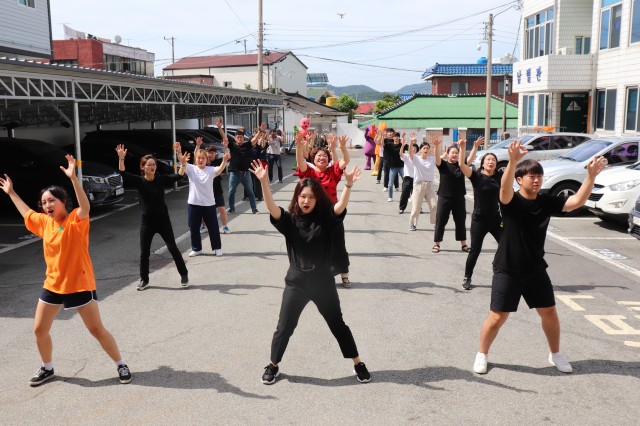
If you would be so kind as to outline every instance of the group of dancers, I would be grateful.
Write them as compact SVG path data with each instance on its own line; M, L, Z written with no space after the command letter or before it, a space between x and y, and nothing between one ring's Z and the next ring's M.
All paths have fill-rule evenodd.
M496 157L489 153L483 155L480 171L473 170L465 156L465 141L450 145L445 156L439 153L441 142L437 137L417 147L415 135L411 134L411 146L406 154L393 129L387 129L389 142L402 161L413 165L413 184L412 226L416 227L421 201L427 198L431 208L436 207L434 247L432 251L438 254L449 212L453 212L455 222L464 228L464 215L460 220L460 208L464 209L464 176L471 180L476 194L472 219L472 248L468 250L464 233L455 232L463 250L470 253L464 278L470 286L471 276L482 238L490 232L499 242L494 264L490 311L481 328L480 346L472 369L479 374L486 373L489 348L511 312L516 311L521 297L539 313L550 350L549 361L562 372L571 373L571 366L559 353L560 331L553 290L544 259L544 242L551 215L573 210L582 206L590 194L595 177L606 165L599 157L587 166L588 174L578 193L568 198L539 193L543 174L541 165L533 160L522 160L527 151L518 140L509 146L509 164L500 179L495 175ZM344 357L353 360L355 378L362 383L371 381L371 375L360 357L351 331L344 322L334 276L341 275L343 286L350 287L348 275L349 260L345 245L343 222L353 186L363 172L357 166L347 172L349 157L345 138L329 137L328 146L305 151L307 139L299 132L296 136L297 184L287 209L277 206L273 199L268 166L255 159L249 164L249 171L259 182L271 223L285 238L289 263L277 327L272 340L270 360L261 378L263 384L273 384L281 372L279 365L304 307L312 300L337 340ZM50 328L60 308L76 309L89 330L116 364L120 383L130 383L131 374L112 335L102 325L98 309L95 279L88 250L89 202L75 173L75 158L67 155L68 166L60 168L72 183L79 206L72 210L67 208L71 199L62 187L43 188L38 201L40 212L36 213L17 195L9 176L0 179L0 185L16 206L29 230L42 238L47 269L44 286L36 308L34 331L42 365L28 384L37 386L54 377ZM192 253L201 251L200 225L203 220L209 230L218 230L213 180L239 151L232 149L217 120L226 151L221 165L211 166L206 152L198 148L193 155L195 164L189 164L190 154L181 152L179 143L174 146L181 166L177 174L163 177L156 174L157 159L150 155L140 159L140 176L125 173L123 160L119 163L126 180L138 189L142 215L140 231L140 290L149 284L149 254L151 240L156 233L161 235L174 259L183 285L188 285L188 271L175 242L162 187L186 174L189 179L188 211ZM433 166L439 170L441 177L437 206L433 199ZM221 250L220 236L210 231L212 250ZM261 126L255 140L263 144L268 135ZM126 148L121 145L115 148L120 161L126 156ZM343 175L346 182L338 199L337 186ZM241 134L235 142L238 149L245 143ZM513 188L514 178L521 187L516 193ZM337 144L343 157L337 160ZM438 212L446 212L447 217L438 218Z

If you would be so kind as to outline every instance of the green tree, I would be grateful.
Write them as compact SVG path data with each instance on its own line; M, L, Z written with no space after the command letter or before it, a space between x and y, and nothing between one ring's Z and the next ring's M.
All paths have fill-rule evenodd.
M375 106L374 113L377 114L386 109L400 102L401 100L400 96L396 94L385 94L383 98L377 101Z
M358 108L359 104L352 97L348 95L343 93L338 99L337 105L337 109L343 112L348 112L348 121L351 122L354 115L354 111Z

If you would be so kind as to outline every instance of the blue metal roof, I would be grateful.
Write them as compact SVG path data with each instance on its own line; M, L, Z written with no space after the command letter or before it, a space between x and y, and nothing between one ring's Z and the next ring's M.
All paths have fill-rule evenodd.
M486 64L440 64L436 63L435 65L425 71L422 76L422 80L433 75L486 75L487 68ZM495 75L512 74L513 70L512 64L492 64L492 74Z

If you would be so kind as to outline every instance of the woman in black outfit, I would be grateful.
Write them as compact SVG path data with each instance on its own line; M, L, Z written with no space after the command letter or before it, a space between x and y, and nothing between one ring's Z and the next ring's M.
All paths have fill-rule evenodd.
M344 172L346 184L339 200L334 205L319 182L312 178L303 178L297 184L288 211L277 206L274 202L270 187L267 169L258 161L253 161L251 172L260 180L263 191L264 201L270 213L270 220L274 227L285 236L288 256L290 265L285 278L285 287L277 327L272 339L270 364L266 366L262 379L263 384L273 384L279 374L279 364L304 308L311 301L315 304L337 341L344 357L352 359L357 380L362 383L370 381L371 377L365 365L360 359L353 335L343 319L338 295L331 269L332 249L334 245L331 240L335 230L343 220L353 184L361 176L361 169L356 167L350 172Z
M434 233L434 245L432 249L433 253L440 253L440 244L443 238L445 227L449 219L450 212L452 213L455 224L455 236L456 240L461 242L461 250L469 253L470 249L466 243L466 232L465 221L466 217L465 196L466 192L464 176L458 164L459 148L455 143L448 147L447 152L447 161L443 161L440 152L441 139L433 138L433 143L436 149L435 158L435 162L440 174L440 181L437 193L438 199L435 228Z
M151 243L154 235L158 233L163 239L176 264L179 273L181 277L181 286L188 287L188 272L183 258L176 244L172 227L164 197L164 187L180 180L185 170L186 163L189 158L188 152L179 159L181 164L178 174L164 175L156 175L157 160L151 155L145 155L140 160L141 176L134 175L125 171L124 161L127 151L122 143L115 148L119 158L119 169L123 177L125 184L136 187L139 192L139 201L142 212L142 216L140 232L140 281L136 290L143 291L149 283L149 262Z
M485 236L489 233L499 242L502 232L502 220L499 207L499 193L502 175L496 172L497 158L494 154L490 152L484 155L481 159L480 171L474 170L463 161L465 150L464 140L460 142L459 166L464 175L471 181L474 193L474 206L470 230L471 236L471 249L467 258L463 283L462 287L466 290L472 289L471 280L472 274L482 247Z

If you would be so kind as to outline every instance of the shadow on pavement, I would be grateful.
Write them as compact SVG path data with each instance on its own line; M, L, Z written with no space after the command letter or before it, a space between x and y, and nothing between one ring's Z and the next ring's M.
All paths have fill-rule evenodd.
M575 371L571 375L603 374L634 377L640 379L640 362L632 362L595 359L589 360L569 361ZM488 363L489 371L493 369L502 369L517 372L548 376L563 376L567 374L562 373L552 366L539 368L519 365L502 364Z
M375 283L371 282L362 282L352 281L352 287L347 291L358 290L397 290L428 296L430 296L434 294L421 292L416 290L423 289L440 289L449 290L455 293L463 293L468 291L446 286L428 282L416 282L412 283L408 282L379 282Z
M247 293L235 293L238 291L247 290L247 291L265 288L270 288L282 290L282 287L262 285L240 284L198 284L192 285L190 284L188 288L178 287L161 287L149 285L144 291L152 290L175 291L188 291L192 290L213 291L223 294L240 296L247 295Z
M228 383L220 374L212 372L204 372L175 370L167 366L161 366L155 370L143 372L132 372L132 380L131 385L176 389L211 389L216 390L220 393L231 393L245 398L266 399L275 399L274 397L254 394L244 391ZM95 387L120 386L116 378L110 378L96 381L92 381L84 378L58 376L58 379L70 384L91 388Z

